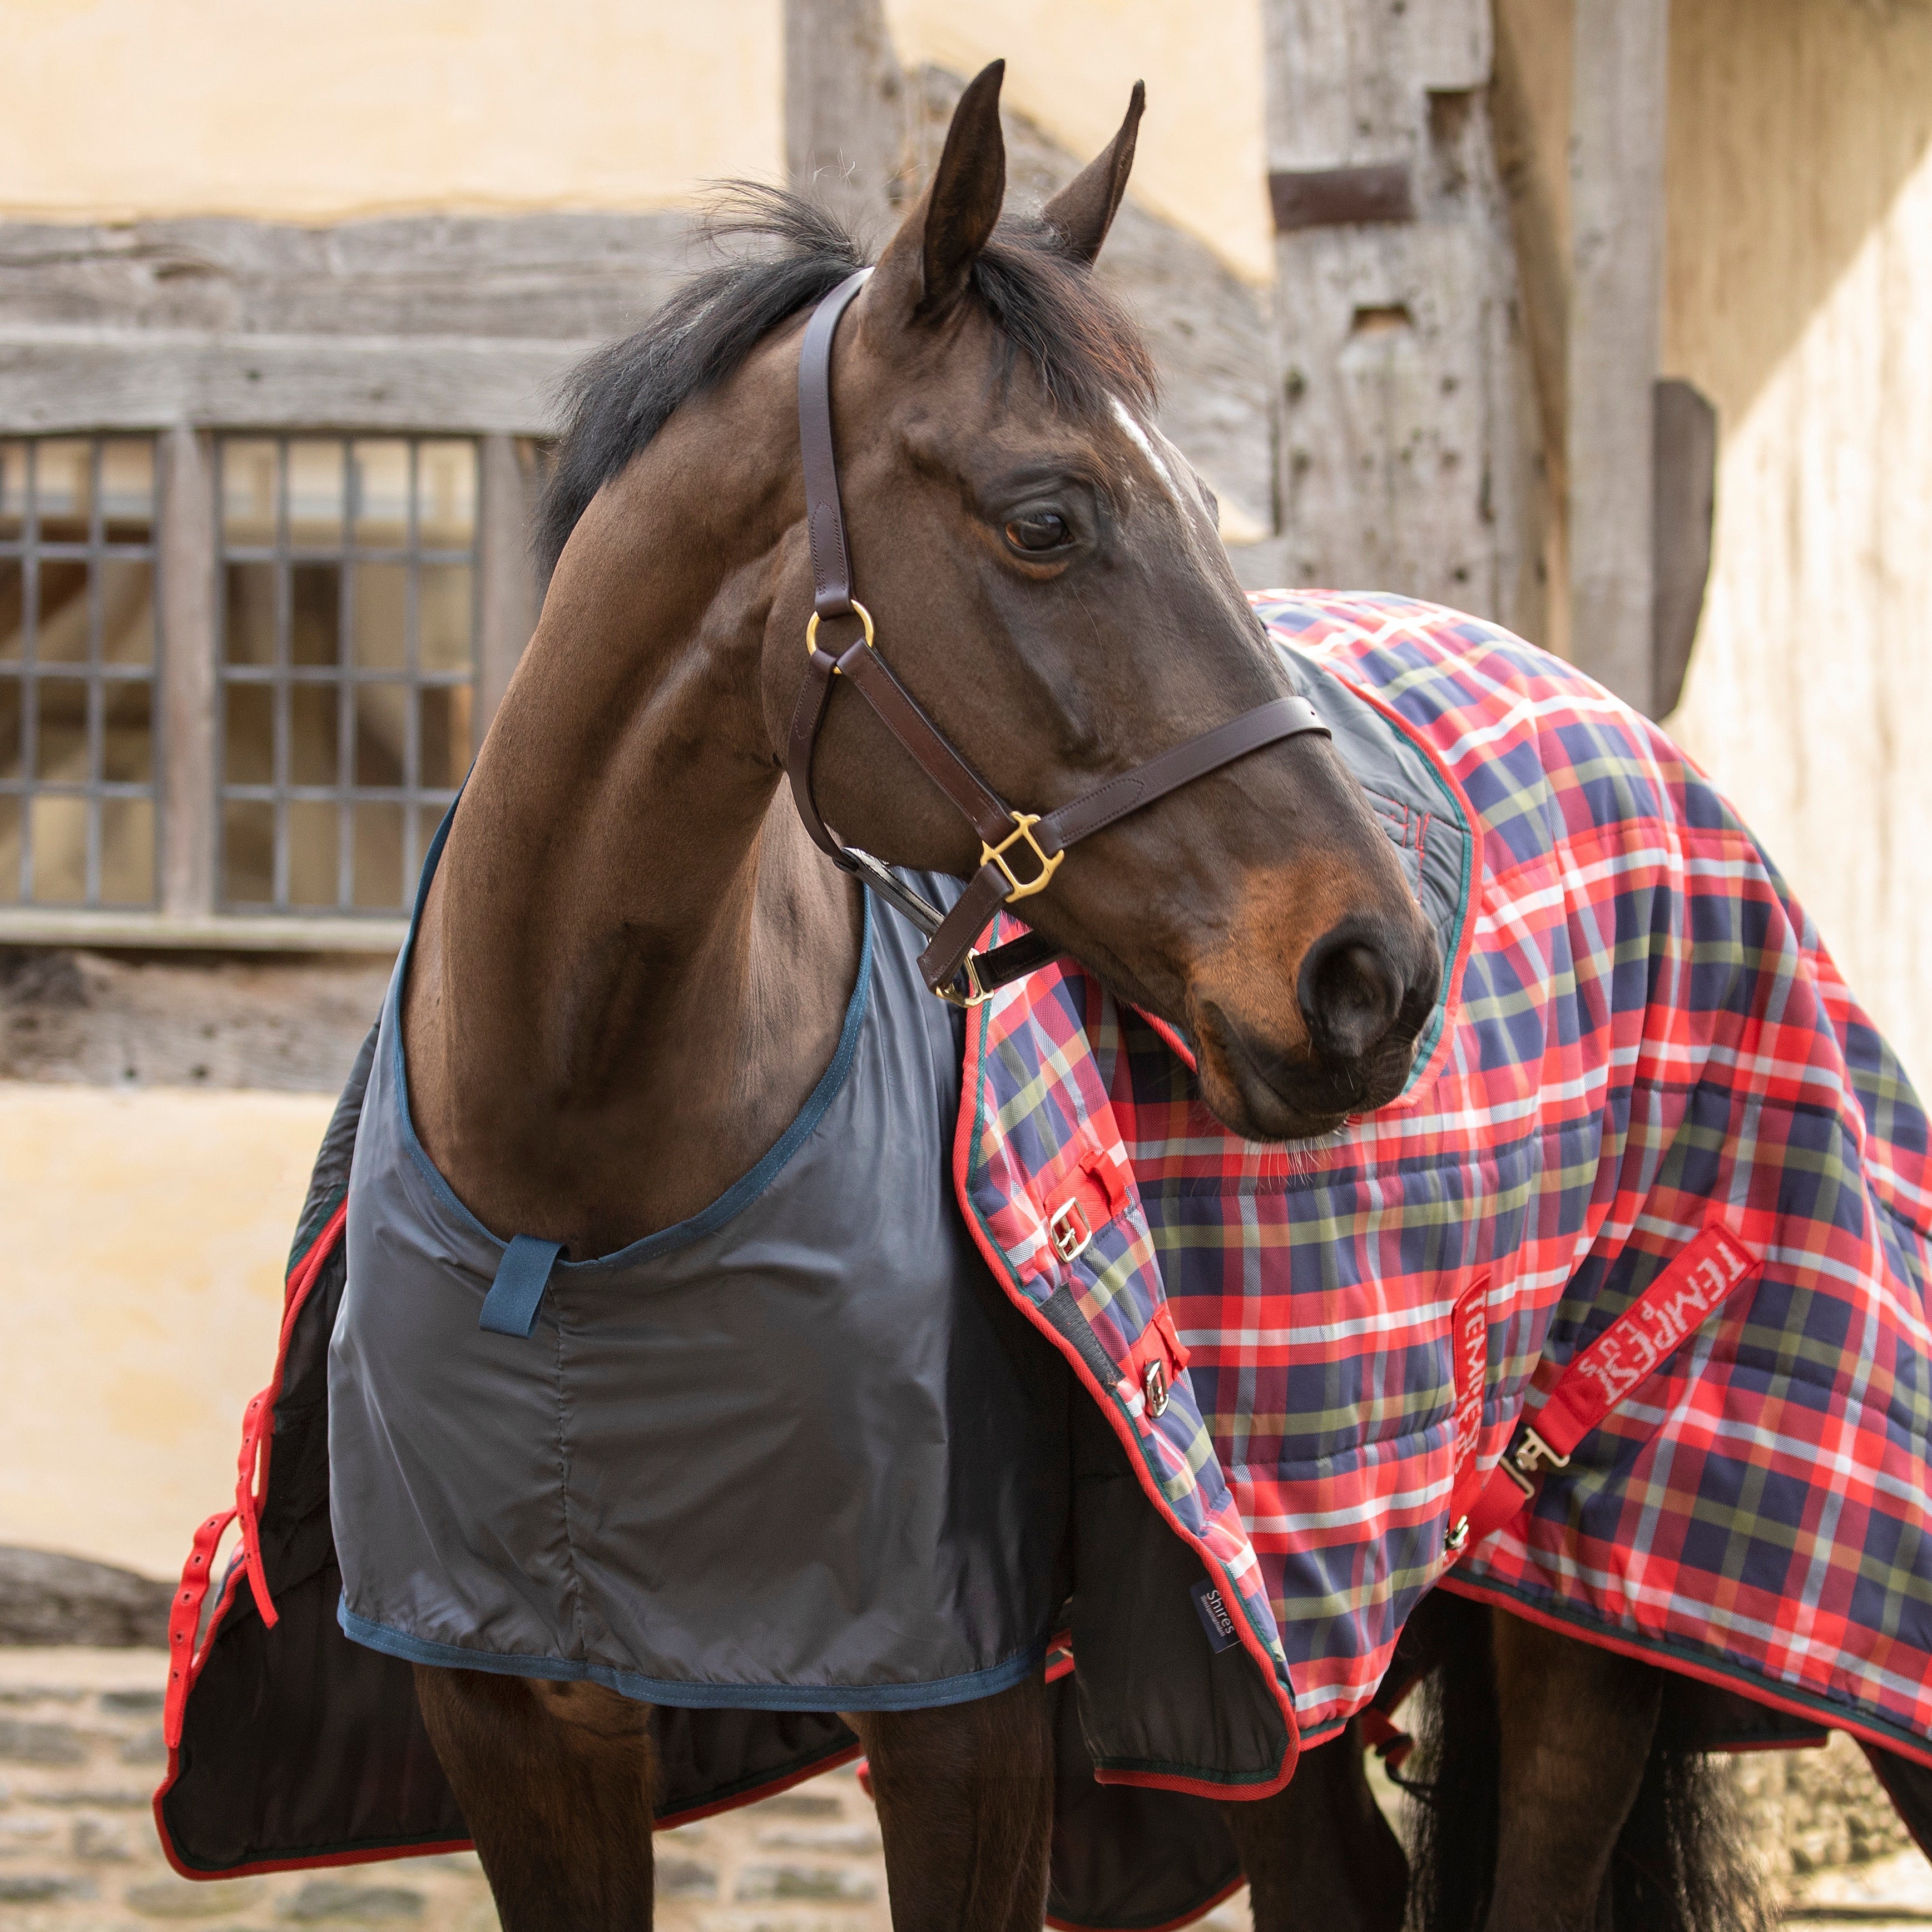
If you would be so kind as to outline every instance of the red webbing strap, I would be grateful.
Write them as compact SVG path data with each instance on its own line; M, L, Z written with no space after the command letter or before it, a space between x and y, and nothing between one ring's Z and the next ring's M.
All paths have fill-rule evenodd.
M1391 1771L1400 1770L1414 1748L1414 1738L1396 1725L1388 1714L1372 1702L1356 1714L1357 1740L1360 1748L1376 1750Z
M316 1236L288 1280L273 1380L248 1403L244 1415L234 1506L206 1519L196 1534L171 1606L169 1626L170 1678L164 1714L164 1738L171 1749L178 1743L187 1696L195 1672L194 1642L219 1542L231 1522L240 1522L244 1567L264 1626L272 1628L279 1620L267 1582L259 1538L259 1513L266 1496L273 1414L294 1322L327 1259L341 1238L346 1217L346 1202L339 1206Z
M1486 1271L1470 1284L1456 1300L1452 1312L1451 1332L1455 1406L1455 1433L1450 1518L1452 1526L1463 1522L1480 1497L1484 1484L1478 1461L1484 1398L1486 1384L1487 1300L1490 1277Z
M1468 1515L1468 1548L1510 1521L1534 1497L1544 1466L1562 1466L1579 1443L1667 1360L1756 1268L1760 1258L1726 1228L1714 1222L1694 1239L1598 1340L1572 1359L1540 1408L1525 1419L1518 1440L1495 1467Z
M170 1609L168 1632L169 1678L164 1710L164 1741L171 1750L179 1744L188 1690L191 1682L194 1647L215 1550L236 1512L232 1508L208 1517L197 1530Z

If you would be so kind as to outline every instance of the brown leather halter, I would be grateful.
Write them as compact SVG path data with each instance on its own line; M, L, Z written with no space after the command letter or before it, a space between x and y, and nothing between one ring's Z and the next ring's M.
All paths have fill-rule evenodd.
M814 840L836 862L900 910L928 936L918 966L931 991L957 1005L976 1006L999 987L1051 962L1059 949L1034 933L981 955L973 945L1003 907L1045 890L1072 844L1250 752L1304 733L1330 734L1312 705L1298 695L1275 699L1173 748L1048 814L1015 812L986 785L924 712L875 650L873 619L853 596L834 453L830 391L831 349L839 319L872 271L856 272L821 299L808 322L802 344L799 389L802 461L815 596L806 639L809 664L792 717L785 765L800 815ZM812 794L811 762L836 676L847 680L971 824L982 843L979 868L954 908L944 915L879 860L838 839L819 814ZM863 634L836 658L817 644L820 620L848 615L859 617Z

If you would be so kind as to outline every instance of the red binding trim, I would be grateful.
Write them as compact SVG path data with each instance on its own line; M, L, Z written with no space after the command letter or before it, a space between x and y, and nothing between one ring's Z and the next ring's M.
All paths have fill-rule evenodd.
M979 1105L980 1069L983 1058L986 1009L982 1005L968 1012L960 1108L953 1142L952 1178L963 1216L976 1244L1010 1301L1064 1359L1120 1439L1140 1487L1169 1528L1201 1558L1210 1576L1223 1581L1221 1564L1202 1540L1180 1524L1144 1462L1130 1420L1069 1340L1041 1317L1032 1303L1018 1288L1010 1263L971 1207L967 1175ZM1096 1768L1096 1781L1162 1789L1232 1802L1255 1802L1276 1794L1291 1781L1300 1749L1300 1730L1292 1701L1276 1678L1275 1663L1242 1612L1233 1618L1238 1636L1276 1702L1288 1736L1280 1770L1273 1780L1252 1785L1222 1784L1183 1777Z
M1754 1702L1826 1729L1843 1730L1857 1741L1932 1768L1932 1743L1883 1734L1852 1717L1821 1712L1814 1706L1766 1688L1762 1679L1742 1672L1683 1659L1642 1641L1600 1632L1596 1628L1525 1604L1508 1592L1469 1580L1451 1571L1436 1586L1456 1596L1483 1604L1580 1642L1737 1694ZM1669 1641L1661 1633L1655 1643Z
M1354 1720L1358 1724L1358 1742L1364 1750L1375 1750L1389 1768L1399 1770L1414 1748L1414 1738L1400 1728L1387 1713L1372 1702L1358 1712Z
M310 1865L358 1862L370 1858L419 1856L443 1847L415 1845L375 1852L256 1863L214 1872L195 1870L178 1859L162 1814L162 1802L179 1774L178 1751L188 1699L211 1652L215 1635L245 1575L266 1628L279 1621L268 1592L259 1543L259 1512L267 1493L274 1406L281 1390L288 1348L296 1319L344 1232L348 1207L344 1199L289 1274L273 1375L268 1385L249 1402L244 1413L234 1507L205 1520L196 1533L170 1610L169 1630L170 1675L164 1709L163 1731L169 1752L168 1768L152 1802L160 1842L170 1865L184 1878L204 1881L251 1873L308 1868ZM194 1642L210 1582L214 1552L230 1522L241 1522L243 1562L230 1568L200 1648Z

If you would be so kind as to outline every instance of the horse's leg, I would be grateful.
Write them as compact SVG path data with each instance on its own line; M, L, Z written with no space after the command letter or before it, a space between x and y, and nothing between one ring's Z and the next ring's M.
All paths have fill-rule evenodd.
M431 1741L474 1839L505 1932L648 1932L652 1921L652 1766L648 1708L592 1684L568 1684L419 1666L414 1670L418 1700Z
M1369 1784L1353 1723L1339 1737L1303 1754L1290 1784L1276 1796L1255 1802L1222 1805L1249 1882L1256 1932L1401 1932L1407 1897L1408 1870L1400 1844L1379 1809Z
M969 1703L910 1712L861 1713L848 1716L868 1754L883 1838L894 1932L1038 1932L1044 1916L1053 1798L1053 1754L1046 1685L1033 1676L1006 1692Z
M1642 1780L1659 1718L1661 1677L1653 1668L1498 1612L1491 1617L1500 1744L1498 1858L1486 1932L1608 1932L1610 1904L1606 1880L1612 1852Z

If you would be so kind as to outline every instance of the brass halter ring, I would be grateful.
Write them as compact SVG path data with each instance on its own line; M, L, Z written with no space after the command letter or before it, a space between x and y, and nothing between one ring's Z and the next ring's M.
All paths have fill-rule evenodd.
M863 629L863 641L868 649L874 648L874 628L873 621L865 606L856 599L850 599L850 610L860 619ZM808 620L806 640L808 658L814 656L818 650L816 638L820 620L819 614L814 609Z

